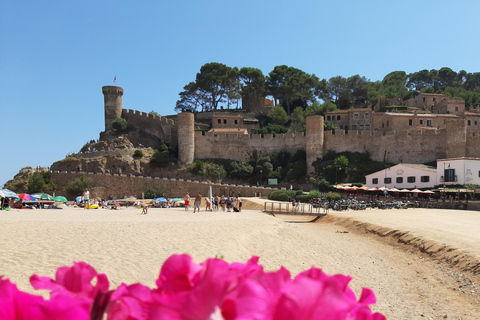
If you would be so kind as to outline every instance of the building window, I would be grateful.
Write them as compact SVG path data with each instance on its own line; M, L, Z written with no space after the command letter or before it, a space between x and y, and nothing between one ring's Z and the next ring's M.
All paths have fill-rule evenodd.
M365 119L369 119L369 113L365 113L364 116Z
M387 128L389 125L389 121L387 121L386 124Z
M218 124L221 124L221 119L218 119Z
M365 125L365 129L366 131L370 131L370 125Z
M436 100L436 98L433 98L434 103Z
M477 125L477 121L475 121L474 123L475 127Z
M341 120L341 116L339 115L337 115L337 119L338 121Z
M391 178L387 177L389 178L384 178L384 183L387 184L391 184Z
M378 178L373 178L372 180L372 184L376 184L374 185L378 184ZM480 176L480 171L479 174Z
M458 107L455 107L455 111L458 111Z
M330 121L331 120L331 116L327 116L327 120Z
M447 122L447 120L445 118L443 123L446 124Z
M455 169L445 169L444 174L444 182L455 182Z
M382 123L382 128L384 128L384 123Z
M403 183L403 177L397 177L396 179L396 183Z
M410 183L415 183L415 176L409 176L411 177L407 177L407 182Z
M409 126L412 126L413 124L413 120L411 119L409 119Z
M423 124L423 120L421 120L419 122L421 126Z
M238 124L238 120L234 120L234 124Z
M223 121L224 124L227 124L227 120L225 118Z
M431 177L427 176L421 176L421 182L429 182L429 178Z
M471 120L468 120L467 123L468 126L471 126Z
M353 119L359 119L359 115L360 114L356 113L353 115Z
M432 126L432 124L431 120L427 120L427 126L430 127Z
M364 126L363 125L359 125L359 130L362 130L360 131L364 130Z

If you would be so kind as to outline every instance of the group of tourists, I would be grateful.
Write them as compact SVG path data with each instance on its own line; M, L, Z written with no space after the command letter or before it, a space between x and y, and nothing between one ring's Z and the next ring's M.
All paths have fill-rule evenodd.
M222 194L220 197L216 195L212 198L208 197L204 198L205 204L205 211L216 211L221 210L224 212L230 212L232 211L237 212L241 212L242 208L242 201L239 193L238 196L234 196L226 197ZM203 199L199 191L194 199L193 208L194 212L200 212L200 208L202 200ZM188 211L190 207L191 197L187 191L184 198L185 211Z

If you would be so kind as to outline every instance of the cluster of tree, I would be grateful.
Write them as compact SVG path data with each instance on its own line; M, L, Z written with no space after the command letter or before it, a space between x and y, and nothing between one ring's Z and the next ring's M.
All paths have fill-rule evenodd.
M36 193L48 193L56 190L57 188L56 182L52 178L50 172L46 171L42 171L38 172L34 172L29 178L27 185L27 191L29 194Z
M71 195L76 197L77 196L82 195L84 191L86 188L91 189L92 189L93 185L93 180L90 178L81 176L81 177L76 179L68 184L66 188L66 191Z
M268 156L258 158L258 152L254 151L251 156L251 161L247 162L243 162L226 159L207 159L197 160L187 168L189 172L214 179L222 179L226 177L243 180L248 179L248 183L252 185L263 185L267 179L277 179L278 182L285 181L299 181L307 174L306 169L306 154L304 150L298 150L293 156L286 152L273 153Z
M154 152L150 161L150 165L154 167L167 167L169 163L170 157L172 156L176 157L176 155L171 152L168 146L165 142L162 141L160 145Z
M318 190L323 191L327 191L330 189L330 185L340 183L347 180L356 183L363 183L366 175L379 171L393 164L382 162L378 162L371 159L370 154L366 151L362 153L356 152L343 152L338 154L334 151L330 150L323 158L318 158L313 164L315 170L312 179L312 181Z
M313 74L309 74L299 69L283 65L275 67L273 71L267 76L263 75L262 71L256 68L245 67L240 69L236 67L229 67L221 63L213 62L202 66L195 80L186 85L183 91L179 93L180 98L176 104L175 111L201 112L221 109L225 104L227 109L233 106L238 107L241 97L256 98L263 98L271 95L275 100L285 105L286 110L289 115L294 107L301 105L305 107L318 99L326 99L328 90L326 80L321 80Z
M353 106L360 107L374 106L378 101L378 97L397 98L405 100L413 97L421 92L446 94L451 97L460 97L465 99L467 107L480 105L480 73L469 73L464 70L456 72L447 67L436 69L419 71L408 74L404 71L394 71L388 74L380 81L371 81L363 76L355 75L348 77L337 76L329 79L320 79L314 74L310 74L299 69L284 65L277 66L266 76L259 69L247 67L242 68L230 67L213 61L202 66L195 80L185 86L176 105L175 111L188 111L192 112L218 110L220 105L229 108L233 106L238 107L241 97L263 98L267 96L273 97L276 105L281 105L289 116L298 106L305 110L310 106L316 103L330 102L340 109L347 109Z
M328 111L332 111L337 110L336 105L328 101L322 104L315 102L305 108L300 107L296 107L293 111L290 116L287 113L284 108L278 105L277 106L273 106L267 116L258 116L260 124L260 128L257 133L264 134L280 134L288 132L306 132L306 117L314 115L323 115ZM332 131L340 129L339 125L326 120L324 122L324 130Z

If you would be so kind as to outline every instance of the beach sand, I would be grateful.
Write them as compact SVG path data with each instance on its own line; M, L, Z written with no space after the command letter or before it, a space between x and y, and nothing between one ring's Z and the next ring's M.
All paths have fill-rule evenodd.
M250 202L245 198L245 210L239 213L221 211L193 213L192 209L187 213L183 208L149 209L148 215L141 215L141 210L131 207L119 210L87 210L71 207L58 210L16 210L0 212L0 274L10 279L24 291L34 292L29 283L29 277L33 274L53 277L58 266L71 265L73 261L84 261L92 265L98 272L107 274L113 288L124 282L128 284L139 282L154 288L162 263L173 253L189 253L197 263L220 254L228 262L245 262L253 255L260 255L260 262L266 270L277 270L283 265L294 275L313 266L321 268L328 274L342 273L354 277L350 285L359 297L362 287L373 288L378 302L371 309L382 313L390 319L480 319L479 287L480 235L480 212L429 209L377 210L334 212L314 223L306 223L311 217L277 215L275 217L250 208L262 208L262 200L254 199Z

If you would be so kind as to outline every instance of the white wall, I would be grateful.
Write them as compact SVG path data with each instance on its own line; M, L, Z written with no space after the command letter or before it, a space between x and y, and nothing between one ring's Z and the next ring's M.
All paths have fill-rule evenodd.
M398 164L390 168L374 173L370 175L366 176L366 186L370 188L376 187L378 188L385 187L384 178L391 178L391 183L386 185L387 188L408 189L412 189L416 188L420 189L425 188L431 188L437 184L437 173L435 172L423 170L406 166L402 164ZM421 182L421 176L429 176L429 182ZM415 182L411 183L408 182L408 177L415 177ZM403 182L398 184L397 180L397 176L403 178ZM373 184L372 181L373 178L378 178L378 184Z

